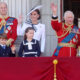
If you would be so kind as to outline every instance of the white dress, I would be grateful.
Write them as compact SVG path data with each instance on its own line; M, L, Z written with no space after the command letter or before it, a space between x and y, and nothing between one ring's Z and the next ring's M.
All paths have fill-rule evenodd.
M34 26L36 31L34 33L34 37L32 38L37 40L40 41L41 45L40 43L41 49L42 54L43 53L45 48L45 25L40 23L39 23L35 25ZM31 27L32 27L32 25L25 23L24 22L22 26L20 25L18 25L17 30L17 35L19 36L23 36L26 29L26 28Z

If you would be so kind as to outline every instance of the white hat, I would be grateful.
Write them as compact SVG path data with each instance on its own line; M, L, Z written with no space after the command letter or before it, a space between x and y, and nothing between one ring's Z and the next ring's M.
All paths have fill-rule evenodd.
M38 6L32 9L31 10L27 15L28 16L34 11L37 9L39 9L43 6L41 5Z

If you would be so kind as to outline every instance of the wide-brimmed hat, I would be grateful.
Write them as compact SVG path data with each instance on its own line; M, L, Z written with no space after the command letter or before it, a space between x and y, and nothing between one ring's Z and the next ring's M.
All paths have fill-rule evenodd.
M40 10L42 7L42 5L38 5L40 6L37 6L31 9L29 13L27 13L27 17L28 16L34 11L37 9Z

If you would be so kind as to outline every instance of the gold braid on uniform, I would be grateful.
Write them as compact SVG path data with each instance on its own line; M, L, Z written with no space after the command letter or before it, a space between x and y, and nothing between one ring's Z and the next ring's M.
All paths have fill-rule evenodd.
M61 38L65 36L68 32L70 33L72 28L70 27L73 25L68 25L68 28L66 28L64 27L64 23L62 23L63 34L61 36L57 36L57 38Z
M4 20L9 16L2 17L1 15L0 18L2 19L0 23L0 31L2 27L6 25L6 21Z

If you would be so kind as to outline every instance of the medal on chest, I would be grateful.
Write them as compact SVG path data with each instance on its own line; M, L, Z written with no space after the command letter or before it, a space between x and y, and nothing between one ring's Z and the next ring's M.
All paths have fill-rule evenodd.
M6 22L4 18L0 23L0 31L2 28L3 27L6 25Z

